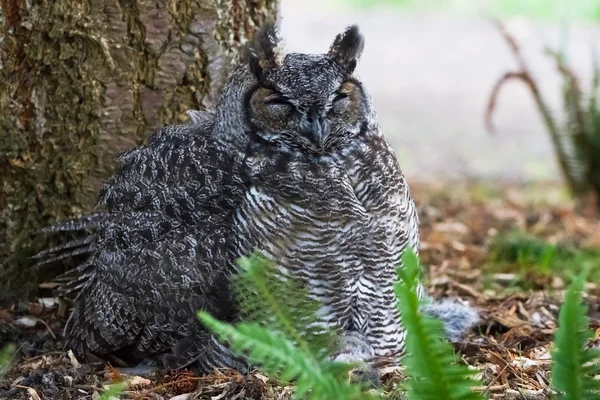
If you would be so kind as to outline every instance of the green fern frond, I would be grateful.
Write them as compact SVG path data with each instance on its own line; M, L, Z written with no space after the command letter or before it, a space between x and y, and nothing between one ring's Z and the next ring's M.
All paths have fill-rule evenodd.
M324 359L335 350L337 333L330 329L326 329L316 324L318 311L321 307L320 303L310 299L306 290L295 280L281 273L273 262L258 254L239 259L240 273L233 277L233 287L243 320L257 322L280 332L303 350Z
M457 360L451 346L443 340L443 327L442 322L431 317L423 315L419 310L420 303L417 294L418 279L421 270L416 255L411 251L407 249L403 257L404 266L396 271L400 279L395 286L395 291L398 298L398 305L406 332L406 346L407 354L404 361L407 368L407 373L412 379L406 383L410 400L478 400L483 399L482 395L473 391L473 387L481 384L473 378L474 373L465 366L456 364Z
M580 86L580 80L568 65L560 53L551 53L563 78L563 107L566 118L566 125L561 133L562 138L561 145L561 150L569 168L567 172L571 177L575 194L586 194L590 189L597 194L600 194L600 145L600 127L598 123L599 106L597 102L598 82L599 73L597 60L594 59L593 69L594 73L592 85L588 93L584 93Z
M551 353L553 361L551 378L553 387L558 391L562 393L560 398L566 400L578 400L597 399L600 395L600 381L594 379L592 375L600 373L600 350L585 348L586 343L593 335L588 326L587 310L582 301L582 293L584 285L584 278L580 276L574 279L567 291L559 316L559 326L555 334L555 342Z
M360 386L351 384L347 378L352 366L348 364L324 361L296 347L294 343L286 338L280 333L270 329L262 327L255 323L240 323L235 326L218 321L206 312L199 312L198 316L203 323L223 341L229 343L231 350L237 354L245 354L250 361L261 365L261 369L268 375L272 377L277 377L284 382L295 381L295 398L302 398L307 395L309 399L375 399L374 394L364 393Z

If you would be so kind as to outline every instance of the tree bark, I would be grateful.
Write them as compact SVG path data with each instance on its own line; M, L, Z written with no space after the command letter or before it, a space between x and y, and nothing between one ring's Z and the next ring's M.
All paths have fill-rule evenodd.
M3 29L0 38L0 283L0 299L30 294L40 281L58 272L31 268L30 256L39 250L46 239L37 232L43 227L64 219L89 212L95 203L97 193L104 181L113 171L115 158L122 152L143 142L152 131L164 125L184 121L186 110L214 107L228 73L239 58L240 47L266 17L275 17L278 0L63 0L49 1L1 0L0 23Z

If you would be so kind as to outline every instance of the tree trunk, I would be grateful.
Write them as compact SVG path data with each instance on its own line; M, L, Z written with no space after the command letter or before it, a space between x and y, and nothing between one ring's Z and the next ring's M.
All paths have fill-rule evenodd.
M30 294L40 281L58 272L31 268L30 257L47 241L38 231L49 224L91 211L102 183L113 171L115 158L122 152L143 142L152 131L164 125L185 120L185 110L214 107L227 75L238 60L240 47L266 17L275 17L278 0L87 0L28 1L24 0L1 0L0 21L4 29L0 38L0 177L0 299Z

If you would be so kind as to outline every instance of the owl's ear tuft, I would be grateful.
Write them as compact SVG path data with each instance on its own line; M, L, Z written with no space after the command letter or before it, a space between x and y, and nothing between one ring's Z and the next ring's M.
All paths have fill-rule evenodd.
M277 47L280 41L276 24L272 19L268 19L255 34L253 39L246 46L244 57L245 62L249 65L251 72L255 75L257 79L260 79L264 71L273 68L277 67Z
M328 56L340 64L348 74L352 74L355 68L364 48L364 39L359 30L358 25L352 25L343 32L337 35L329 49Z

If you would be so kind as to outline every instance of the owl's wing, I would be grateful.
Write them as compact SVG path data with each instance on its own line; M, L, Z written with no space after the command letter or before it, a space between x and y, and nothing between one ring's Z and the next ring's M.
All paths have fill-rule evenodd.
M210 138L210 122L196 121L190 125L168 126L155 133L146 144L124 154L119 158L120 170L107 181L100 194L98 204L106 210L47 230L86 230L89 234L77 240L44 252L40 257L45 262L83 253L87 255L83 263L63 276L62 294L75 296L74 309L65 327L66 345L81 354L88 352L101 355L121 350L140 358L163 352L185 337L200 332L196 317L197 310L204 309L225 320L232 312L225 277L232 260L228 247L231 215L243 194L245 183L240 161L237 156Z

